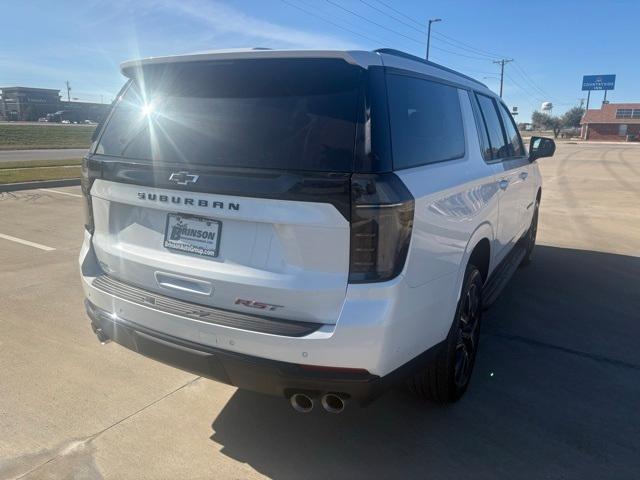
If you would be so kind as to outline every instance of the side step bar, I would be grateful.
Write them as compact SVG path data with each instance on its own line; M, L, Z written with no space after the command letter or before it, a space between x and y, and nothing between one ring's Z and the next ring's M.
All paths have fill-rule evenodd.
M526 255L526 248L523 241L519 241L508 255L498 266L489 278L483 289L483 308L487 309L494 303L517 269Z

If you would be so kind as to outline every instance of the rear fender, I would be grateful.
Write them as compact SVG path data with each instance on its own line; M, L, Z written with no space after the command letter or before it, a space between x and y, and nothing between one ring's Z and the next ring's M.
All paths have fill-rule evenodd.
M483 222L475 230L467 243L463 257L458 269L456 284L456 288L454 291L456 305L459 300L466 269L470 257L474 249L483 238L489 239L490 249L490 256L489 260L488 277L494 267L493 260L494 230L492 225L488 222Z

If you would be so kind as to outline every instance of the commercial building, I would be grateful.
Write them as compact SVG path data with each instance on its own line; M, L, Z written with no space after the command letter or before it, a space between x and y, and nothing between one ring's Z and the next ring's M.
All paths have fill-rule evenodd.
M2 87L0 95L0 119L16 121L36 121L41 117L61 111L69 112L69 116L79 121L90 120L98 122L106 112L109 106L105 104L87 102L65 101L61 100L60 90L25 87Z
M585 140L626 141L640 141L640 103L603 103L600 109L588 109L581 120L581 137Z

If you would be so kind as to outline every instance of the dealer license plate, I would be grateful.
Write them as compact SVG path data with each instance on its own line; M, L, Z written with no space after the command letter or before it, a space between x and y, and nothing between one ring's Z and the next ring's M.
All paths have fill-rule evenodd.
M222 222L206 218L188 215L178 214L168 214L167 217L164 242L164 247L173 250L199 255L211 257L217 257L218 255Z

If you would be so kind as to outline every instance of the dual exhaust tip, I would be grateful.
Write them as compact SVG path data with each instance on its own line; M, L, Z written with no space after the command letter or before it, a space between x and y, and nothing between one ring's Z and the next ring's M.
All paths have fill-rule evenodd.
M346 405L346 401L344 396L336 393L327 393L320 398L321 404L325 411L332 413L342 413ZM308 413L312 411L315 405L315 399L307 394L301 393L295 393L290 397L290 402L294 410L303 413Z

